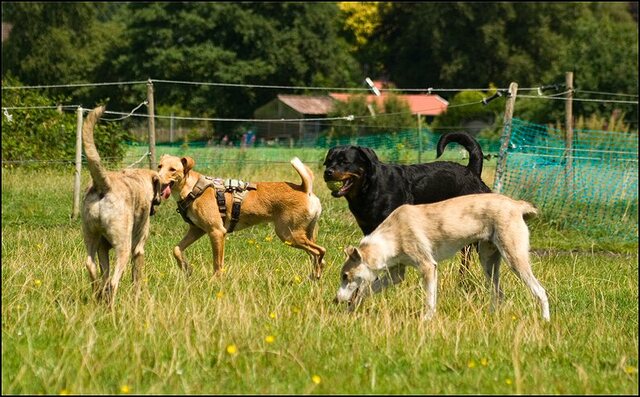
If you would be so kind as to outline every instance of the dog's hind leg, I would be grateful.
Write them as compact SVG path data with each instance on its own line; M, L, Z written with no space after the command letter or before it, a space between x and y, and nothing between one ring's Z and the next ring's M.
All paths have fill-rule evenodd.
M186 260L184 256L184 250L196 241L206 233L203 230L194 225L190 225L188 230L186 234L183 238L173 250L173 254L179 268L188 276L190 275L192 271L190 266Z
M141 291L141 287L143 274L144 260L144 247L145 243L148 233L148 226L147 231L141 240L136 245L133 251L132 270L132 277L136 295L136 299L138 298Z
M324 257L326 253L326 248L317 245L317 241L318 227L317 222L318 218L316 217L308 226L306 231L308 240L312 243L316 245L316 249L321 252L317 258L311 255L314 265L314 269L316 273L316 278L320 278L323 270L326 264L324 260Z
M96 292L99 299L101 299L104 292L109 279L110 271L110 264L109 251L112 247L110 243L103 237L101 237L98 247L98 255L101 272L101 276L102 280L100 284L96 286L98 287Z
M532 273L529 256L528 230L524 222L521 227L514 224L508 236L501 236L502 247L496 244L513 271L525 284L536 298L541 306L543 320L550 321L548 298L545 290Z
M483 268L483 272L491 290L491 305L490 307L491 311L495 311L498 305L501 301L503 297L503 293L500 288L499 283L499 272L501 255L500 252L494 244L487 241L483 241L478 244L478 251L481 264Z
M276 233L281 240L295 248L302 249L312 258L313 270L310 276L311 279L319 279L322 274L324 263L323 258L326 252L325 248L320 246L308 238L307 234L305 230L297 230L289 233L285 232L280 228L276 227Z
M115 301L115 297L119 284L121 278L131 256L131 242L126 239L122 239L119 244L120 245L115 246L115 264L113 274L109 277L109 281L106 286L105 297L108 304L112 306ZM130 236L130 233L127 233L126 236Z
M459 269L459 284L464 290L468 291L472 288L472 284L469 279L470 265L471 261L472 249L473 245L467 245L460 250L461 258L461 263Z
M89 275L90 283L94 294L97 294L99 290L99 285L97 271L96 255L98 251L98 247L100 243L99 239L93 238L88 238L85 245L87 249L88 254L85 265L88 271Z

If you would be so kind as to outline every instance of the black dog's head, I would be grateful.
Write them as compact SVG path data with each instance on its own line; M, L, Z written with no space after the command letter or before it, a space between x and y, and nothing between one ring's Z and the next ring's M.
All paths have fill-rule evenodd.
M327 153L324 163L325 168L324 175L324 179L330 189L333 197L341 197L350 193L355 195L362 185L365 176L372 170L375 165L379 163L378 157L372 149L364 147L349 145L333 147Z

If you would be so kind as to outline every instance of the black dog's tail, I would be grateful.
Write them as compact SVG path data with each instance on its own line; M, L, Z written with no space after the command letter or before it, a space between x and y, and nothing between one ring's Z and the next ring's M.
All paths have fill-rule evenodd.
M437 154L436 158L440 157L448 143L455 142L463 146L469 153L469 161L467 168L479 177L481 176L483 165L483 155L482 150L478 142L473 137L466 133L462 132L451 132L442 135L437 144Z

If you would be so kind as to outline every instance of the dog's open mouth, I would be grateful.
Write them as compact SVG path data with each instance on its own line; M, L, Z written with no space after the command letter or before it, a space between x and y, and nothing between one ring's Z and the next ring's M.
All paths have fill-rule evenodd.
M332 196L337 197L341 197L345 195L353 186L354 178L350 177L343 180L337 181L326 181L328 187L331 191Z

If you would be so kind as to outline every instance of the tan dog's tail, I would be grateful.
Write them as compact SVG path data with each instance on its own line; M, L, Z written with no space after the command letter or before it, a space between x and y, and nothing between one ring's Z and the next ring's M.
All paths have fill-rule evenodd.
M83 144L88 166L93 182L93 187L100 192L105 192L109 190L109 183L106 171L102 166L100 158L94 142L94 135L93 135L95 124L104 112L105 108L103 105L90 111L83 123L82 138L83 136Z
M310 168L303 164L299 158L295 157L291 160L292 167L293 166L301 177L303 190L308 194L312 194L313 181L314 175Z
M539 214L539 212L537 208L532 204L526 201L520 200L521 207L523 218L525 220L533 217Z

